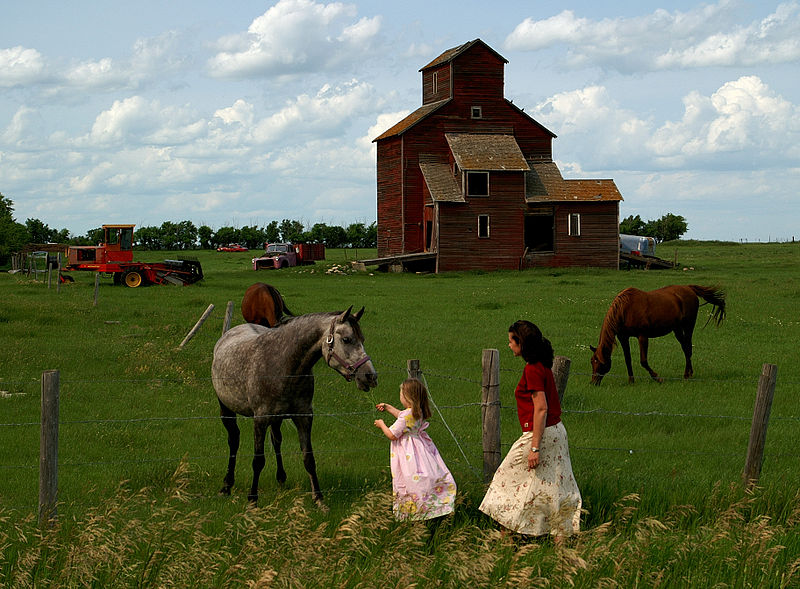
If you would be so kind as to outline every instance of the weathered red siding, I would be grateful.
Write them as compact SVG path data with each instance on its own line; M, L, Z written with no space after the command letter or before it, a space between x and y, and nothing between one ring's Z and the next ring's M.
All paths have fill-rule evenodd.
M377 148L377 247L379 256L392 255L402 253L402 231L403 203L401 173L401 156L402 138L398 137L379 142Z

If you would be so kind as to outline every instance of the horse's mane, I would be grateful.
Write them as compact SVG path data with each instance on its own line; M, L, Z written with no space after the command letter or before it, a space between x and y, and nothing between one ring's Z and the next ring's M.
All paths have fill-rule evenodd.
M287 325L313 317L327 317L331 319L341 315L345 311L332 311L330 312L317 312L300 315L284 316L280 320L272 329L279 329ZM352 328L354 333L359 340L363 342L365 340L360 324L351 313L346 321Z
M623 311L627 305L632 293L630 289L626 289L618 294L612 302L605 316L601 332L601 340L602 338L602 333L610 332L612 338L616 336L622 319Z

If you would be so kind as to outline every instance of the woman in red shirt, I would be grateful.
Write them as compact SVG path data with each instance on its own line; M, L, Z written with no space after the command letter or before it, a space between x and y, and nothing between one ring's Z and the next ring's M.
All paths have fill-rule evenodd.
M529 535L549 534L559 540L578 531L582 500L572 472L566 431L561 421L561 406L552 373L553 351L551 344L532 322L520 320L511 325L508 333L509 347L514 354L523 358L526 363L515 393L519 421L523 434L515 443L497 470L480 507L482 511L513 532Z

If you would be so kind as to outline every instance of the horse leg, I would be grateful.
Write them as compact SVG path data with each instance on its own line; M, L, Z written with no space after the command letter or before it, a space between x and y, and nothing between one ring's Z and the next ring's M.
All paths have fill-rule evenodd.
M623 350L625 360L629 379L629 383L634 383L634 379L631 360L630 347L629 342L629 338L625 337L620 337L619 340L621 346Z
M663 378L660 378L656 372L650 367L647 359L649 343L649 339L643 335L638 337L640 352L640 363L643 368L648 371L651 377L659 383L663 383Z
M304 466L310 478L313 498L318 505L324 507L322 501L323 497L321 493L316 471L316 466L311 441L311 431L313 418L309 415L303 415L292 418L297 429L301 451L303 456L303 460Z
M220 493L224 495L230 495L231 489L234 483L236 459L240 441L240 431L237 423L236 414L227 407L220 401L220 409L222 422L227 432L228 436L229 456L227 470Z
M691 359L692 355L692 335L693 331L690 327L689 329L676 329L674 333L682 348L685 358L685 366L684 379L690 379L693 375L693 368Z
M282 420L275 420L270 427L270 436L273 448L275 453L277 465L276 477L277 481L280 485L284 484L287 478L282 459L281 449L282 439L281 428Z
M258 488L260 475L265 465L264 447L267 427L270 425L267 417L257 416L254 419L254 455L252 463L253 473L253 478L250 492L248 496L248 501L255 506L258 500Z

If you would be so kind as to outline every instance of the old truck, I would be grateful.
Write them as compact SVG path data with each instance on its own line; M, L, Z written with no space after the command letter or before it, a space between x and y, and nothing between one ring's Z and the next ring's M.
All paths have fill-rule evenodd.
M298 244L280 243L267 244L264 255L252 259L253 267L254 270L265 269L277 269L307 264L312 264L317 260L325 260L325 248L324 244L316 244L302 243Z
M112 275L114 284L124 284L128 287L135 288L148 284L166 284L185 285L195 283L204 277L199 261L189 259L167 260L150 263L133 261L133 232L135 225L123 224L109 224L102 226L104 238L102 243L96 246L68 246L66 264L62 267L62 271L92 271ZM70 276L62 276L63 281L73 281Z

